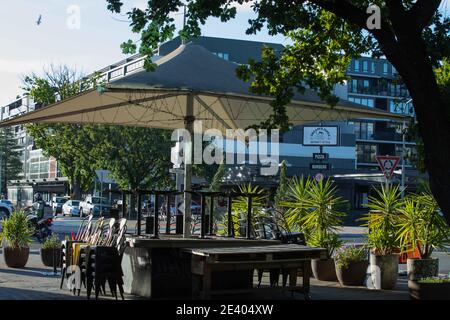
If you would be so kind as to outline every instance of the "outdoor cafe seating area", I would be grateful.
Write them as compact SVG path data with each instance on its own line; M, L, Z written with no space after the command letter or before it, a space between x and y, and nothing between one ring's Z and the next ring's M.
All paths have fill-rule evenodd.
M85 287L88 300L94 291L96 299L101 294L105 295L107 282L112 295L117 298L117 289L123 300L124 293L150 298L208 298L217 293L230 293L263 289L261 283L264 273L270 277L270 284L265 289L302 292L309 298L310 259L324 257L324 249L306 247L303 233L289 233L275 219L267 217L252 218L252 194L233 192L226 193L202 191L191 191L193 195L200 198L199 229L192 223L192 236L183 237L182 215L171 216L171 209L165 210L166 216L160 217L160 201L164 196L166 204L170 204L171 198L181 195L176 191L167 191L141 190L137 195L138 202L142 200L144 194L156 194L153 213L144 218L139 205L138 210L138 220L135 233L126 233L126 219L100 218L95 221L89 215L83 222L76 236L70 240L63 241L61 288L64 282L72 280L71 276L75 271L73 266L77 266L81 274L79 286L72 289L74 294L80 295L81 287ZM223 228L218 236L218 220L214 213L213 198L227 199L227 205ZM235 197L246 198L249 205L245 216L237 222L233 221L232 202ZM130 191L122 191L124 204ZM297 285L297 275L302 276L302 286ZM122 216L126 217L126 205L123 205ZM237 224L241 226L238 232L242 237L235 234ZM160 230L162 221L166 222L165 230Z

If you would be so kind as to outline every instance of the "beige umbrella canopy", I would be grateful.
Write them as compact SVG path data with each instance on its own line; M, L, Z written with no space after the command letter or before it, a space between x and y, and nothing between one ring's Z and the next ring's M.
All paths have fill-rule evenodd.
M235 71L237 65L219 58L200 46L188 44L180 47L170 54L156 61L157 67L155 72L138 71L120 79L107 84L99 90L93 89L85 91L79 95L4 122L0 125L5 126L32 122L47 123L77 123L126 125L170 129L183 128L187 114L187 96L192 96L192 111L189 115L203 121L203 128L227 129L245 128L259 123L268 118L272 111L270 104L271 97L249 94L249 84L236 78ZM337 106L332 107L323 102L313 91L307 89L304 94L297 94L287 108L290 122L295 125L313 122L346 120L358 118L375 118L402 121L404 116L377 109L365 107L345 101L340 101Z
M223 132L227 129L243 129L266 120L272 112L271 97L249 94L249 84L238 79L235 72L237 65L219 58L200 46L189 44L181 47L156 61L157 69L153 72L147 72L138 67L135 71L127 65L117 73L130 74L97 88L88 90L76 96L36 110L1 123L0 127L28 123L67 123L90 124L108 124L170 129L186 128L191 131L193 120L202 120L203 129L217 128ZM405 120L404 116L343 101L332 107L324 103L312 90L305 90L305 94L296 94L286 109L291 123L297 125L313 122L346 120L360 118L383 119L398 121ZM190 222L191 195L187 192L185 199L184 235L189 236ZM190 164L185 164L184 184L186 190L190 190L191 184L192 169Z

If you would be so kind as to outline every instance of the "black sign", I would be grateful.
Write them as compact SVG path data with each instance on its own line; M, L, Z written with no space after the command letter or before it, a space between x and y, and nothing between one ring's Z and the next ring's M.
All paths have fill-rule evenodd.
M313 170L330 170L330 164L328 163L311 163L310 165L310 169Z
M313 159L316 160L328 160L329 156L329 154L327 153L313 153Z

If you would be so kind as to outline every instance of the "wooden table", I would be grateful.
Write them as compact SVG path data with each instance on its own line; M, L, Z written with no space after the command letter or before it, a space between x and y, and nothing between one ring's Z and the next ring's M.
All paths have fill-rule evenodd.
M284 287L270 287L267 289L274 290L278 289L304 292L305 299L309 299L309 292L310 286L309 282L310 274L310 270L309 266L311 259L322 259L326 258L326 250L322 248L315 248L294 244L279 244L277 245L242 247L214 248L192 248L183 250L184 253L191 255L191 269L193 281L199 281L199 283L193 284L193 296L199 295L201 298L208 299L214 294L237 293L253 289L253 271L256 269L271 270L275 269L282 270L287 270L289 274L289 285ZM215 273L215 278L227 278L226 272L230 271L241 272L248 272L251 276L251 287L243 289L231 289L223 290L214 286L213 279L213 273ZM300 268L302 271L302 286L297 286L297 273Z

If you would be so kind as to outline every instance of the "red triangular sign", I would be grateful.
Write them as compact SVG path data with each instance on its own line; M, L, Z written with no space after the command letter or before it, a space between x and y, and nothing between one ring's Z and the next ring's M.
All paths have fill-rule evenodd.
M395 170L397 166L400 161L400 157L398 156L390 156L386 155L388 156L376 156L376 159L383 173L388 180L392 177Z

